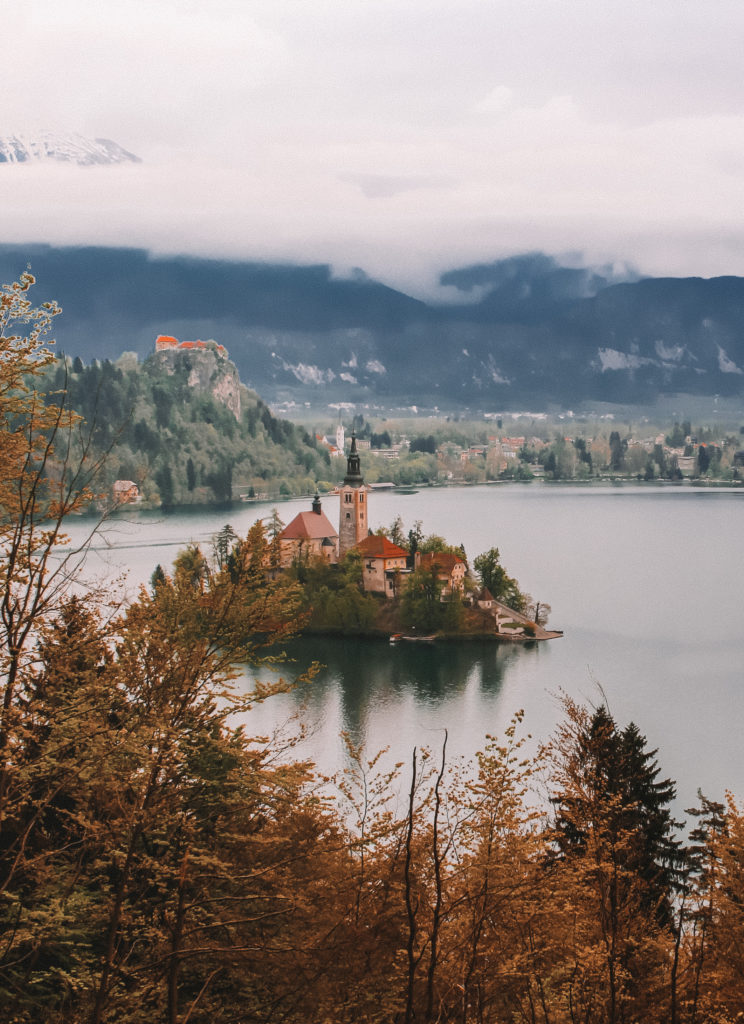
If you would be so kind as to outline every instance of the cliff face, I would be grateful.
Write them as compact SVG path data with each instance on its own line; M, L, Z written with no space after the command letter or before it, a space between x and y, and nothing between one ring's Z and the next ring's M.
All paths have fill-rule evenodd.
M158 351L151 357L160 368L170 375L174 374L177 368L184 368L188 374L188 386L200 393L209 394L227 408L239 422L241 413L240 380L237 368L220 350L216 344L208 342L205 347L197 349L170 348Z

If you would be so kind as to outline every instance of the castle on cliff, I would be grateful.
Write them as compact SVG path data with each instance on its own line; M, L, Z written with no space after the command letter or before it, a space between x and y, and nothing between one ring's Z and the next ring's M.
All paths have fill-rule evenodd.
M174 351L206 351L210 350L216 353L219 357L227 359L228 353L224 346L213 341L204 341L200 340L179 342L175 337L163 335L158 335L155 344L155 348L156 352Z
M214 399L228 408L239 422L241 415L241 384L237 369L229 359L227 349L213 340L178 341L174 336L158 335L155 342L155 353L153 357L168 374L172 375L180 364L188 369L187 383L189 387L205 394L211 394Z

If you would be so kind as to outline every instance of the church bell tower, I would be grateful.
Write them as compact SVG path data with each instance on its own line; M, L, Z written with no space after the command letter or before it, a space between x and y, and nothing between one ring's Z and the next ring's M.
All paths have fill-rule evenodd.
M367 489L361 474L359 455L357 451L355 433L352 433L351 446L347 461L347 470L340 493L339 544L339 557L342 557L368 535Z

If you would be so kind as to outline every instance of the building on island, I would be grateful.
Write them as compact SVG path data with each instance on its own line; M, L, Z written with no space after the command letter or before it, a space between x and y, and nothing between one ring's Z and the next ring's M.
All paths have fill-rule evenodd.
M347 471L340 491L339 552L339 559L355 547L368 535L369 529L367 509L367 496L368 490L361 475L360 460L356 444L356 435L352 433L350 452L347 459Z
M406 550L390 541L387 537L379 535L369 535L356 545L356 550L362 555L362 582L364 591L381 593L390 599L399 596L406 576L410 571L406 568L407 560Z
M435 552L416 556L416 567L428 570L436 570L437 579L442 583L441 599L447 599L456 592L462 594L466 572L466 564L460 557L448 552Z
M322 510L319 496L316 492L311 511L300 512L279 534L281 554L281 565L286 568L296 561L315 558L321 558L330 563L335 563L338 559L339 535Z

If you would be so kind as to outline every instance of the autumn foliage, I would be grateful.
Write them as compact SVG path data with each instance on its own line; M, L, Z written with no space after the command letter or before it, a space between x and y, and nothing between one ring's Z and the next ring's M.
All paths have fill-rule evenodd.
M702 799L686 844L669 811L674 792L635 726L619 729L607 710L564 702L564 724L537 756L525 756L518 715L502 737L487 737L475 764L450 762L446 748L411 751L409 762L391 769L349 744L346 772L326 780L273 737L253 736L245 726L253 702L272 698L269 688L242 697L231 685L233 666L276 658L282 641L302 624L297 585L271 572L271 543L260 523L244 538L227 537L212 560L191 547L124 608L113 607L79 585L78 566L62 543L65 517L88 499L86 450L77 418L61 404L39 406L32 379L47 357L41 341L54 311L32 309L27 278L3 291L0 346L0 537L3 553L0 752L0 1020L19 1023L244 1022L535 1024L725 1024L742 1018L744 996L744 813L731 796L725 805Z

